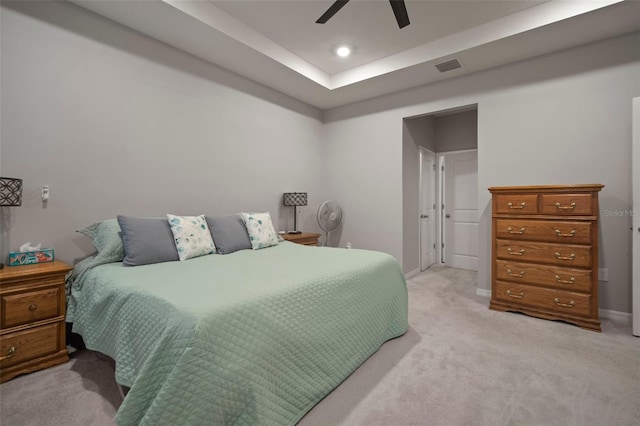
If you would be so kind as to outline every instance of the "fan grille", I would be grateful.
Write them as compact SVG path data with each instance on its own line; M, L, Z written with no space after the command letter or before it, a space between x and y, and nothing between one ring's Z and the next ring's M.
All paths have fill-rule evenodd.
M342 211L340 206L337 202L330 200L323 203L320 207L318 211L318 223L322 230L329 232L336 229L341 222L342 218Z

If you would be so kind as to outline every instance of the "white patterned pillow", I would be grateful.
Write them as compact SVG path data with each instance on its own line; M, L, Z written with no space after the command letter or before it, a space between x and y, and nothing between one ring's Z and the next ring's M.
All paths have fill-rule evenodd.
M168 221L172 232L180 261L181 261L215 252L215 246L205 219L204 215L196 216L179 216L167 214Z
M274 228L269 212L264 213L240 213L247 229L252 246L252 249L255 250L277 245L278 241L277 234Z

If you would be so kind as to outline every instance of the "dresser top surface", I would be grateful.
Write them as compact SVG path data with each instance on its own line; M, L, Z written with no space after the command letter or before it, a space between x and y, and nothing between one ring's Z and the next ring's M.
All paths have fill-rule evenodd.
M605 186L601 184L576 184L572 185L540 185L518 186L501 186L489 187L488 190L492 193L502 193L500 192L509 193L534 192L563 193L588 192L600 191Z

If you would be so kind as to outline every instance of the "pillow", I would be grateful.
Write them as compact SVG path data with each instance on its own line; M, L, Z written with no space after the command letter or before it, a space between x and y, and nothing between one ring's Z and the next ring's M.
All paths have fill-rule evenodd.
M163 218L149 218L133 217L118 215L117 219L122 231L122 239L125 256L122 263L126 266L136 266L173 261L177 261L179 258L172 231L167 219Z
M215 252L215 246L204 216L179 216L167 214L168 221L172 232L179 259L181 261Z
M240 213L247 229L253 250L261 249L279 244L276 232L273 226L269 212L264 213Z
M251 249L252 245L248 233L241 216L236 214L222 217L205 217L210 230L217 252L221 254L229 254L239 250L247 249Z
M121 230L119 225L116 219L109 219L96 223L76 231L92 239L93 244L97 251L96 261L101 264L106 263L110 263L122 261L124 257L124 248L120 234Z

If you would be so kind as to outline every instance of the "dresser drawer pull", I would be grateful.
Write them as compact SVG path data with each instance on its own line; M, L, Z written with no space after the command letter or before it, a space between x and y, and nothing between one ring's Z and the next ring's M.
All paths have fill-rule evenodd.
M35 304L30 304L28 308L30 312L31 310L32 312L36 310L37 309L37 305Z
M8 351L7 355L2 357L0 357L0 361L1 361L12 358L15 352L16 352L16 348L15 346L11 346Z
M570 254L572 255L566 256L562 256L560 253L556 252L555 251L555 255L557 259L562 260L571 260L571 261L575 259L575 253Z
M525 249L521 249L517 252L513 252L511 248L507 248L507 252L508 251L510 255L523 256L525 252Z
M513 205L510 201L507 206L511 209L524 209L524 208L526 204L527 203L523 202L519 205Z
M573 300L571 300L568 304L562 303L559 302L561 301L557 298L555 298L554 301L556 304L556 305L564 307L573 308L575 304Z
M558 202L556 202L555 205L559 210L572 210L575 208L576 204L577 203L573 202L569 205L567 206L563 206Z
M509 227L508 228L508 233L511 234L520 234L520 235L525 233L525 227L520 228L520 230L518 231L514 231L513 228Z
M558 237L574 237L576 232L575 228L574 230L573 230L569 233L562 233L560 230L556 229L555 232Z
M511 294L513 293L509 290L507 290L506 293L506 295L513 298L522 299L524 296L524 292L520 292L520 294Z
M524 277L525 271L523 271L517 274L512 273L512 270L510 269L508 269L507 273L508 271L509 276L513 277L522 278Z
M574 284L575 280L575 277L571 277L570 280L562 280L560 276L556 275L555 274L555 278L558 283L569 284Z

